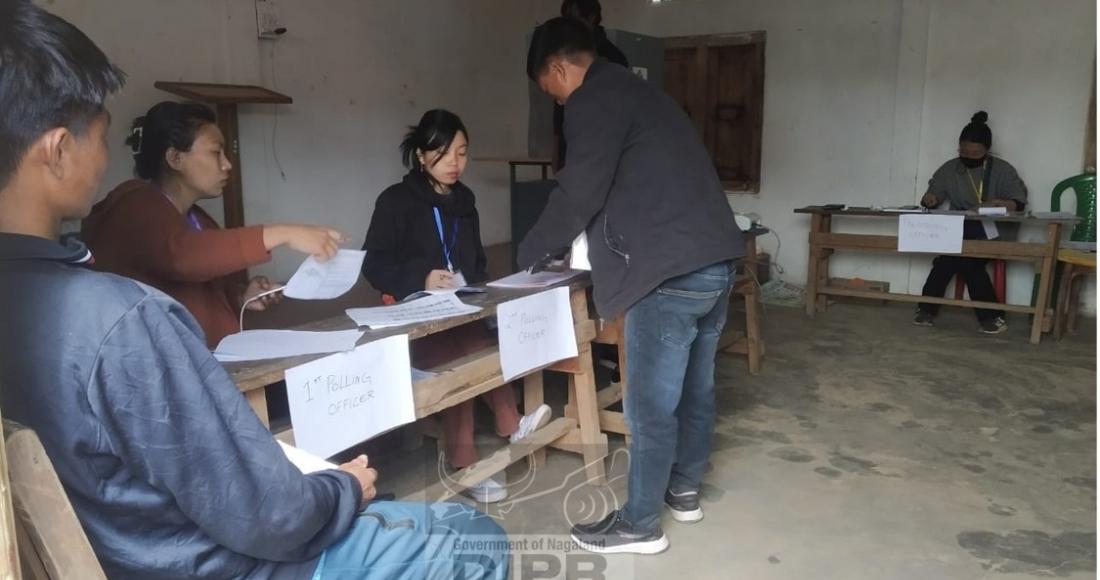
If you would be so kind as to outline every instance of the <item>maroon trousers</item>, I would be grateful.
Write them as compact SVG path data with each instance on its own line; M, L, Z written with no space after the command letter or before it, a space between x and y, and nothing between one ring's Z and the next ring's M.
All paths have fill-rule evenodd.
M481 320L412 341L410 348L412 365L418 369L427 370L494 345L497 339ZM475 463L478 459L474 438L474 411L475 399L470 399L440 412L445 440L445 452L449 462L453 467L461 469ZM494 412L496 433L502 437L508 437L518 429L520 417L514 391L511 385L504 385L480 396Z

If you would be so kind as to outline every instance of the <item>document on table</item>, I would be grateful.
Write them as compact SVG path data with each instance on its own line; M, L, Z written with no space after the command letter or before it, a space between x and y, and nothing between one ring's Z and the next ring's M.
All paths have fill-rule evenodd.
M583 232L573 241L570 254L570 268L577 270L591 271L592 268L589 259L587 232Z
M357 330L319 332L284 330L248 330L225 337L218 345L214 352L215 358L223 362L233 362L270 359L312 354L325 354L352 350L365 332Z
M372 329L384 328L442 319L479 312L483 308L464 304L454 293L429 296L388 306L349 309L345 312L359 327L366 326Z
M320 300L337 298L350 290L358 280L366 252L353 250L340 250L335 256L325 262L321 262L311 255L304 261L288 282L284 290L284 295L290 298L305 300Z
M337 465L313 454L293 446L287 444L280 441L277 442L288 460L304 474L333 469L338 469Z
M490 287L514 289L522 289L543 288L572 279L583 274L581 270L570 269L563 272L544 271L532 274L525 270L488 283Z

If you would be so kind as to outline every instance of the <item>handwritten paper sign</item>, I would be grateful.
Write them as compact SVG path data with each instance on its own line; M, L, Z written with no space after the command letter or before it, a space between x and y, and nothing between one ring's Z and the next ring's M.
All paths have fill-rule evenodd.
M499 347L502 371L505 381L509 381L536 368L561 360L574 357L578 354L568 288L561 287L500 304L497 309Z
M397 335L365 344L350 352L336 354L287 370L285 374L290 412L297 447L320 457L327 457L388 430L416 420L410 375L408 335Z
M958 254L962 252L962 243L964 216L956 215L938 215L906 214L899 216L898 251L903 252L915 252L945 254Z

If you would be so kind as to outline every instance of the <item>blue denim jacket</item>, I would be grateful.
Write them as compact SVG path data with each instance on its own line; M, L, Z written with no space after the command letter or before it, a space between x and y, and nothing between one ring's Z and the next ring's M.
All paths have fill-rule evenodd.
M336 470L303 476L286 458L219 363L210 355L195 319L168 296L130 280L84 268L91 256L80 242L59 243L28 236L0 233L0 407L4 416L36 430L100 561L110 578L309 578L322 551L346 534L359 508L361 490L353 476Z

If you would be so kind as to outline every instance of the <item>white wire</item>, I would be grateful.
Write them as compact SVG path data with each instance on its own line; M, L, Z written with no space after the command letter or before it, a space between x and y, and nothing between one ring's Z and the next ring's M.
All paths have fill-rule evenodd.
M239 315L239 328L242 333L244 330L243 323L245 311L247 307L250 303L267 296L285 290L286 286L281 286L276 288L263 292L245 301L242 305Z

